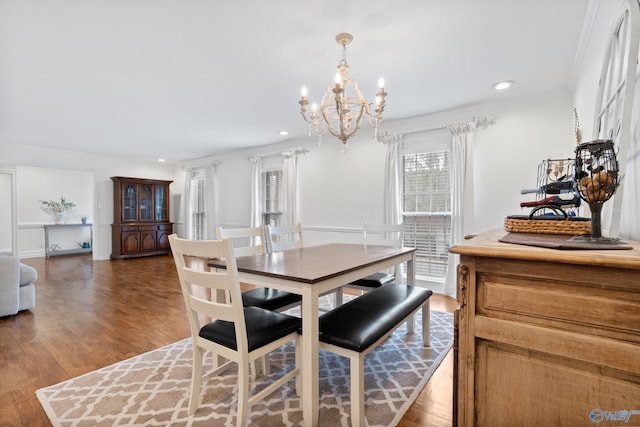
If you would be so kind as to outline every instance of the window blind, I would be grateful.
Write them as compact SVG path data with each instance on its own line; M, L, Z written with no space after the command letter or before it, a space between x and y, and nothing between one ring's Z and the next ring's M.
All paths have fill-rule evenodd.
M450 154L448 150L405 154L403 158L403 188L402 199L404 230L404 240L403 245L416 248L416 276L418 280L429 281L443 281L446 275L448 252L451 230Z
M263 225L280 225L281 220L284 208L283 170L271 170L262 173L264 193L263 216Z

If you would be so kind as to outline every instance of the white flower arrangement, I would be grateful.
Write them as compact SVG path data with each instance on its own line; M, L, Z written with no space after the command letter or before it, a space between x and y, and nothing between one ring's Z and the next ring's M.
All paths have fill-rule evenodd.
M56 222L60 222L65 212L73 209L76 205L72 202L67 201L62 195L59 201L53 200L46 201L40 200L41 205L41 209L46 213L54 217Z

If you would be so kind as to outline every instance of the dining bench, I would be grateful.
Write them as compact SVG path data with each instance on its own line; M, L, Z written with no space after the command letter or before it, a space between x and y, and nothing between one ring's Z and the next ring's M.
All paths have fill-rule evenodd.
M422 308L422 336L424 346L429 348L430 324L430 309L429 300L433 291L420 287L397 284L389 284L370 291L322 315L319 320L319 342L320 348L349 358L351 377L350 389L351 407L351 426L364 426L364 360L366 355L384 341L400 326Z

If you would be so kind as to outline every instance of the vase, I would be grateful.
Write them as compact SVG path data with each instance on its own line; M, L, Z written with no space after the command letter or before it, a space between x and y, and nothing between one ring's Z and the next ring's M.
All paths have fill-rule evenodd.
M55 223L58 224L64 224L64 212L60 212L56 214L55 219Z

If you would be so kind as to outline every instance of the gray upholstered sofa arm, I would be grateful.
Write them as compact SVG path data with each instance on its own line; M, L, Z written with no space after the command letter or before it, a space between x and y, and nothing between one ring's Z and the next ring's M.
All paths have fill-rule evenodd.
M19 304L19 261L17 257L6 256L8 257L0 257L0 317L17 313Z
M35 287L34 283L37 279L37 270L20 262L18 257L1 255L0 258L0 316L6 316L15 314L19 311L29 309L35 307Z

